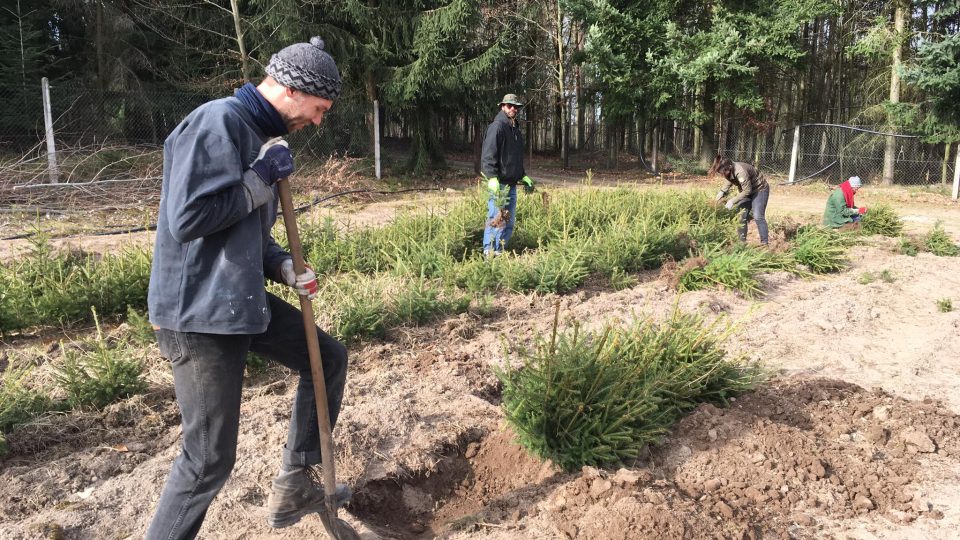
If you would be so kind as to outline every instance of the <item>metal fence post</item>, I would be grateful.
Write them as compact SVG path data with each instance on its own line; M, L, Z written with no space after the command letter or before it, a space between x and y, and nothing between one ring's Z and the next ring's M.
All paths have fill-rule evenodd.
M660 120L658 116L654 121L652 148L652 170L654 175L658 175L660 171L659 168L659 153L660 131Z
M55 145L49 88L48 78L44 77L41 80L44 118L46 137L48 164L49 179L50 183L59 183L59 177Z
M960 142L956 146L956 155L954 175L953 184L952 196L953 200L957 200L960 193Z
M788 184L793 184L795 180L799 153L800 131L800 124L795 127L794 135L788 180Z
M374 136L375 170L376 179L381 179L381 167L380 144L379 113L379 107L378 100L374 100L373 104L374 110L373 119L374 117Z

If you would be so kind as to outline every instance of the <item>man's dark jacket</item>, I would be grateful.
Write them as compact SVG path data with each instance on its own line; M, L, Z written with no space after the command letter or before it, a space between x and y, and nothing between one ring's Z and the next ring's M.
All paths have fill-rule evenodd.
M497 177L501 184L516 185L518 181L526 175L523 163L524 141L520 128L512 123L508 116L501 110L488 127L483 143L481 162L481 172L488 178Z
M148 296L149 319L156 326L174 331L220 334L257 334L265 331L271 316L264 284L265 277L280 282L279 269L282 260L291 256L274 241L270 233L277 217L276 187L267 187L249 167L267 138L247 108L234 96L205 103L190 114L165 140L163 178L156 239Z

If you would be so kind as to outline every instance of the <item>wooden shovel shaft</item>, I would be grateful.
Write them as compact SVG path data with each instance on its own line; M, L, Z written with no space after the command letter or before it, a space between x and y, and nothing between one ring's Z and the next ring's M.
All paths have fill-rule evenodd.
M325 382L313 309L311 300L302 294L299 298L307 342L315 397L321 449L325 498L328 513L333 518L337 518L337 509L335 503L336 482L334 447L332 435ZM296 222L296 214L288 181L284 179L277 183L280 197L280 203L295 273L299 275L305 271L305 264L302 247Z

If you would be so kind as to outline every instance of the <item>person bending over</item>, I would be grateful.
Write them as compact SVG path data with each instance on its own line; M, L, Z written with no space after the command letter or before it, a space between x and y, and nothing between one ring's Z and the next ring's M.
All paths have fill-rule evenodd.
M854 200L854 196L862 186L862 182L859 176L853 176L833 190L827 200L823 218L824 226L839 230L858 230L861 226L861 220L867 211L867 207L856 207Z
M740 224L737 230L739 238L742 242L746 242L748 222L752 219L756 224L761 244L767 245L769 240L768 235L768 227L765 217L765 212L769 197L770 188L762 173L749 163L741 162L735 162L718 154L711 167L708 176L718 176L725 180L716 197L716 202L723 201L735 185L738 190L738 194L728 199L725 206L729 209L737 208L740 213Z

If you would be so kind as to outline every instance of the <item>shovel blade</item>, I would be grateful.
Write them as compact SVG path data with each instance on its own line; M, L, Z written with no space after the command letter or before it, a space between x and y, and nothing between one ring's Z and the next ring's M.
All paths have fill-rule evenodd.
M333 540L360 540L359 534L354 530L350 524L343 520L334 516L327 512L319 512L321 521L328 536Z

